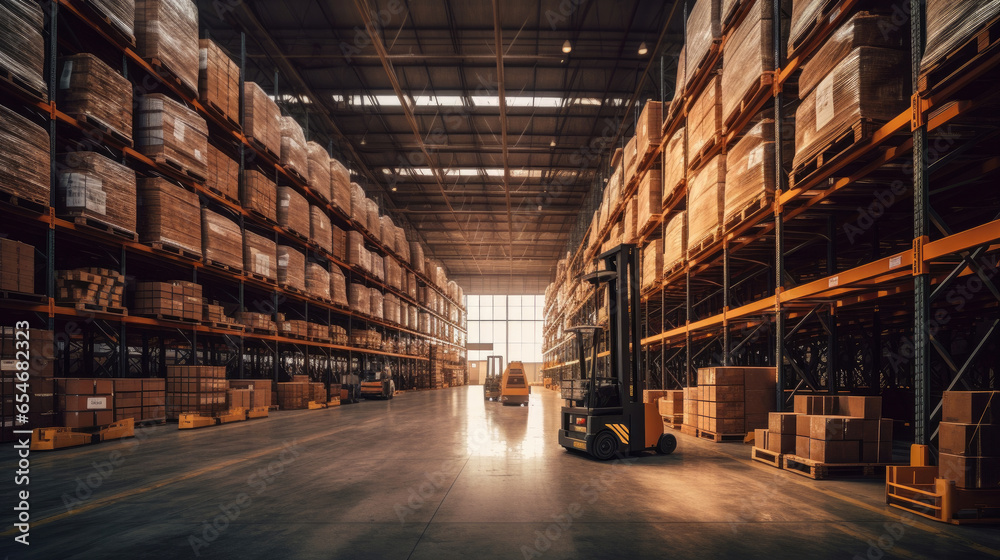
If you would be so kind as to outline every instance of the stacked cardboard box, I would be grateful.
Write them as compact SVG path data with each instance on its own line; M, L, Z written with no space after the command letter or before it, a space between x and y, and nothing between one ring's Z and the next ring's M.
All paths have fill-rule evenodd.
M681 211L668 219L664 232L664 253L663 262L665 274L672 270L686 260L688 238L687 233L687 211Z
M329 202L332 196L331 191L331 171L330 158L325 148L313 141L309 141L306 145L307 155L308 176L310 189L323 200Z
M374 349L380 349L382 345L382 337L380 333L373 329L357 329L352 331L350 337L351 345L356 347Z
M207 147L207 174L205 186L229 199L234 201L239 199L239 166L238 162L225 153L209 143Z
M652 240L643 250L642 261L642 268L641 289L645 291L658 285L662 277L664 249L663 239Z
M373 288L369 290L370 304L370 315L377 319L384 319L384 295L378 290Z
M138 422L159 422L165 420L165 393L166 383L165 379L153 378L117 378L112 380L114 395L114 421L118 421L131 418Z
M61 412L61 418L60 425L72 428L88 428L107 425L115 421L113 405L114 391L112 379L59 378L55 380L56 409Z
M334 159L330 159L331 193L331 201L332 205L345 215L350 215L351 211L351 184L349 170L338 160Z
M1000 391L947 391L943 393L942 421L939 426L939 477L955 481L956 487L970 489L996 489L1000 484Z
M245 390L249 391L250 408L258 408L269 407L271 404L272 382L268 380L229 380L229 389Z
M993 1L974 1L958 2L946 0L927 0L926 5L926 46L921 63L921 72L928 70L937 62L969 39L985 25L1000 15L1000 3Z
M261 313L244 311L237 311L234 316L235 319L246 327L251 330L257 330L272 333L276 331L276 325L271 315Z
M237 270L242 270L243 260L243 236L238 224L206 208L201 208L202 226L202 247L205 260Z
M352 230L347 233L347 261L352 265L356 266L362 270L368 271L372 271L372 254L365 247L365 238L359 231Z
M331 295L330 291L331 285L330 274L322 264L314 262L309 262L306 266L305 278L306 290L310 294L323 299L331 299Z
M182 249L196 254L199 258L202 254L202 236L200 203L197 195L162 178L142 178L137 182L139 216L138 225L140 242L153 243Z
M136 232L136 176L133 170L94 152L75 152L61 157L64 164L60 166L57 181L57 212L59 216L78 217L85 217L132 233Z
M273 222L277 222L277 188L273 180L263 173L255 169L247 169L244 173L245 182L243 191L241 195L241 205L248 210L256 213Z
M56 304L75 306L89 305L102 307L123 309L123 298L125 287L125 279L121 273L109 269L97 268L83 268L72 270L61 270L56 272Z
M663 167L662 204L667 204L677 189L686 178L686 157L685 128L681 127L671 136L664 150Z
M635 176L638 162L637 145L637 140L634 135L626 144L623 157L623 169L624 173L622 181L616 184L609 181L607 190L607 195L612 206L607 206L609 213L614 209L613 204L617 203L617 196L621 188L631 182Z
M257 145L276 157L281 154L281 113L279 107L265 92L259 85L253 82L244 82L245 94L244 98L245 112L244 121L245 135Z
M45 80L43 76L45 61L45 44L42 34L44 23L44 15L39 5L31 2L4 2L0 7L0 68L9 72L29 85L47 100Z
M722 89L722 117L727 120L742 109L741 103L744 98L757 88L763 74L775 70L774 49L774 24L773 15L775 1L780 2L781 14L788 14L792 0L743 0L753 4L741 23L728 34L723 60ZM787 37L789 21L787 17L782 17L781 22L782 30L781 37ZM763 87L770 88L770 82L766 82Z
M346 278L339 266L331 263L330 282L330 289L331 299L337 304L347 308L350 304L347 294Z
M357 182L351 182L350 187L351 202L350 213L350 218L362 228L367 228L367 207L364 189Z
M765 447L774 453L790 454L822 463L882 463L891 462L892 450L892 421L881 417L881 397L829 395L796 395L792 412L770 414L768 430L755 436L757 447Z
M683 422L684 406L684 394L683 390L669 390L663 392L664 394L657 399L658 411L663 419L665 428L671 428Z
M0 191L47 206L49 202L50 190L50 153L49 136L46 130L4 106L0 105L0 145L5 146L0 152Z
M252 408L252 395L253 391L250 389L239 389L229 388L227 391L227 409L230 410L240 409L247 410Z
M268 280L277 280L277 246L275 241L246 230L244 234L244 266L246 271L262 276Z
M307 409L312 396L312 390L309 382L280 382L276 383L276 392L279 407L283 410L290 410Z
M690 86L701 64L709 54L713 43L721 38L721 0L697 0L692 7L687 20L685 42L686 59L685 66L685 84Z
M658 148L661 138L661 131L663 120L662 103L658 101L648 100L647 101L640 115L639 120L636 126L637 150L637 156L640 161L648 154Z
M308 178L308 151L304 134L301 127L293 117L283 116L280 118L281 146L280 162L288 170L295 173L300 177Z
M207 140L208 132L205 120L192 110L163 94L149 94L139 97L135 120L135 141L138 151L159 163L175 166L198 177L205 178L207 168Z
M638 190L637 217L637 231L643 231L651 223L659 218L662 208L662 187L663 171L658 163L647 171L640 180Z
M365 315L371 315L371 299L369 293L369 288L361 284L351 282L349 292L349 306L352 311Z
M310 207L305 197L300 194L290 187L277 187L277 220L279 224L298 234L304 238L308 238L310 234Z
M324 209L318 206L310 206L309 210L310 222L310 239L326 252L333 253L333 239L331 222Z
M57 94L57 102L60 110L80 121L86 120L100 129L105 127L127 139L128 146L132 144L132 111L122 109L131 107L133 91L130 81L92 54L85 53L65 57L60 61L61 70Z
M699 368L698 373L698 386L692 392L690 400L696 401L697 417L696 428L716 434L744 434L768 426L768 413L776 409L776 374L774 368L760 367L715 367L713 368ZM689 395L684 395L684 401L688 403Z
M389 322L395 324L399 324L402 322L401 313L400 301L398 297L390 293L386 293L384 297L383 309L384 319Z
M133 314L157 316L195 321L202 321L203 317L202 286L195 283L183 281L172 281L168 282L137 282L134 303L132 308Z
M329 340L329 327L330 326L312 322L307 323L307 334L310 338L319 339L327 341Z
M774 120L765 119L753 126L737 143L726 156L726 171L724 193L724 223L728 223L730 219L738 215L752 203L759 200L771 200L775 189L774 160Z
M206 105L213 108L234 123L239 123L239 99L240 95L239 86L239 66L214 42L209 39L200 39L199 44L199 99Z
M349 345L349 340L347 332L343 327L336 325L331 325L329 329L329 335L332 344L343 345Z
M726 155L716 155L703 167L693 173L689 180L688 189L688 207L687 211L688 221L688 252L696 251L705 240L718 239L721 229L725 200L724 187L726 168Z
M716 72L710 78L704 89L693 103L687 121L688 146L689 164L694 165L693 158L705 148L710 146L717 141L723 127L721 98L722 94L720 73Z
M4 238L0 238L0 290L27 293L35 293L35 273L34 246Z
M292 336L302 338L309 337L309 331L308 322L303 320L286 320L282 317L279 316L278 327L279 334L286 336Z
M198 13L196 5L191 0L135 0L135 35L137 51L145 59L154 60L177 77L190 92L198 92L199 62L198 39Z
M290 287L302 291L306 291L306 259L304 254L300 251L292 247L283 245L277 245L277 277L279 285L286 287Z
M240 325L240 323L231 317L227 316L225 307L217 302L218 301L210 303L207 300L203 305L203 321L207 323L223 324L228 325Z
M175 421L183 412L209 416L221 413L226 410L226 399L228 384L225 378L225 367L207 366L167 366L166 385L166 419Z

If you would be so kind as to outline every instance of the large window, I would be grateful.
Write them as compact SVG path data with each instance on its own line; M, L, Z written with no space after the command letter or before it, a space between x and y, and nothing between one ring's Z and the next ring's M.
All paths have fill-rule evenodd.
M468 342L473 343L493 343L494 351L469 351L469 360L486 360L487 355L502 355L505 361L541 362L542 330L542 314L544 295L510 296L468 295L466 299L468 314Z

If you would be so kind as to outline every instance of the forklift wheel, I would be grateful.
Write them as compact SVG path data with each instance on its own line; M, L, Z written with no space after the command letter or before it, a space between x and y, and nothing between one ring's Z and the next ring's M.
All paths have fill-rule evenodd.
M666 455L670 454L677 448L677 441L674 435L670 434L664 434L659 438L656 450L658 453Z
M618 442L614 435L609 431L605 430L596 435L592 441L590 453L594 458L603 461L609 460L614 456L618 449Z

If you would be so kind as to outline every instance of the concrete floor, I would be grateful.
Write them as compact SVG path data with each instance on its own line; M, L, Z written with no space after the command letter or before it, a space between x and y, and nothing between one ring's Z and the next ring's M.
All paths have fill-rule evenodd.
M14 544L9 530L0 542L0 557L50 559L171 559L486 558L917 558L1000 558L1000 530L954 526L904 519L883 504L884 483L877 480L832 480L816 482L750 461L748 447L737 443L715 444L678 434L680 448L671 456L650 455L615 463L600 463L565 451L555 440L561 401L555 392L537 389L527 408L507 408L483 401L480 386L404 394L389 402L369 402L327 410L276 413L269 419L184 432L171 425L142 429L136 439L31 456L31 547ZM9 444L0 463L7 474L15 469ZM4 526L10 528L10 500L4 499Z

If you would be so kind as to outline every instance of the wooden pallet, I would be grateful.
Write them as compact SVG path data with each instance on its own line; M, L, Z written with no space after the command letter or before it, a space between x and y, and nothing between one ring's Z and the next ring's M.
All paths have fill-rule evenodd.
M948 84L952 79L970 73L974 67L982 63L991 64L997 62L986 60L995 53L1000 43L1000 16L987 24L964 43L922 72L919 78L917 91L922 95L926 96Z
M183 323L191 325L197 325L201 323L200 321L193 319L167 314L149 314L143 313L136 315L161 321L165 321Z
M236 323L214 322L209 322L204 325L214 328L234 331L235 332L243 332L245 327L241 324Z
M782 465L785 470L816 480L831 478L867 477L883 476L884 470L887 464L883 463L824 463L787 454L782 459Z
M698 430L696 427L685 424L682 424L680 431L683 434L695 437L698 437Z
M156 242L145 243L155 250L171 254L178 257L195 261L201 261L202 257L201 253L196 253L182 247L168 243L160 241Z
M305 296L310 295L306 291L295 286L283 282L279 282L278 286L287 291L292 293L301 295Z
M213 186L207 186L206 188L211 192L224 200L225 200L236 205L240 204L239 200Z
M697 437L718 443L735 441L742 442L746 436L746 433L730 434L724 434L706 430L698 429Z
M175 173L189 178L200 184L205 183L207 179L204 175L200 174L173 160L162 155L148 156L154 163Z
M263 142L258 139L251 136L247 136L246 138L249 144L258 152L265 154L271 158L276 161L280 161L280 154L274 152L265 146Z
M203 99L199 100L207 113L211 116L218 122L233 132L238 132L242 131L239 121L227 114L211 100Z
M784 455L780 453L775 453L763 448L761 448L754 446L751 451L751 459L780 469L783 468L783 459Z
M128 309L121 307L115 307L86 303L70 302L64 301L60 302L58 300L54 303L58 306L66 306L71 307L77 311L81 311L119 315L123 317L128 316Z
M129 136L121 132L114 129L96 117L82 113L68 113L68 116L74 118L81 127L90 132L95 132L101 135L97 138L89 138L90 141L95 141L102 144L109 137L114 145L131 147L133 144L133 139Z
M97 219L87 216L74 216L73 221L76 226L81 226L100 231L106 234L125 239L137 243L138 237L136 233L121 227L106 223Z
M757 80L747 91L739 103L732 111L729 115L724 115L724 132L728 134L730 127L743 115L752 107L759 103L761 100L771 96L773 92L776 72L772 71L768 71L759 76Z
M833 12L836 7L839 14L839 7L846 0L827 0L819 11L814 19L809 24L806 30L798 39L794 44L789 39L787 58L790 59L794 56L796 50L809 41L822 25L827 22L830 17L831 12Z
M260 418L264 418L268 417L269 411L269 407L258 407L254 408L248 409L246 414L248 420Z
M722 142L722 138L721 134L717 132L698 152L698 153L689 158L689 170L694 171L698 170L707 163L708 157L716 148L721 146Z
M4 89L13 95L25 101L46 103L48 100L47 90L43 89L39 89L28 82L18 75L5 68L0 68L0 88Z
M165 82L171 85L189 98L196 98L199 94L196 90L197 85L194 86L194 89L183 82L171 69L167 68L159 58L153 57L146 60L156 74Z
M272 226L280 226L276 220L277 219L265 215L256 209L247 207L246 210L251 216L261 220L265 223Z
M270 335L276 335L278 330L274 329L267 329L246 327L247 331L255 334Z
M886 503L891 506L933 520L957 525L970 524L1000 524L1000 489L960 489L950 480L938 478L938 467L888 466L886 476Z
M16 207L32 213L43 214L48 214L49 205L48 200L26 198L15 194L0 191L0 203Z
M717 230L704 237L702 240L694 244L689 243L688 247L687 256L688 260L698 256L718 241L721 237L717 227Z
M232 266L216 261L209 259L202 259L204 264L226 271L237 275L242 274L242 269L237 267Z
M134 36L130 35L125 31L116 26L106 14L89 0L71 0L71 4L78 9L83 16L89 21L97 25L110 39L121 47L134 50L136 47Z
M773 193L764 192L760 194L739 210L724 219L723 226L723 232L729 232L739 225L752 219L758 215L764 213L772 207Z
M1 290L0 293L0 300L4 300L8 302L21 302L35 304L43 304L47 302L47 297L43 295L23 292Z
M709 48L702 59L693 65L694 73L690 74L696 77L691 83L696 85L700 80L700 75L712 69L705 69L710 60L721 60L716 57L717 52L721 49L721 39L713 39ZM688 84L685 77L685 96L688 96ZM687 75L687 69L685 71Z
M728 35L731 30L740 24L755 3L753 0L738 0L732 8L729 14L721 14L722 20L722 29L723 35Z
M795 167L788 178L792 187L805 180L828 164L849 152L854 150L871 138L877 130L883 126L886 122L863 118L848 127L832 140L823 146L815 153L809 156Z

